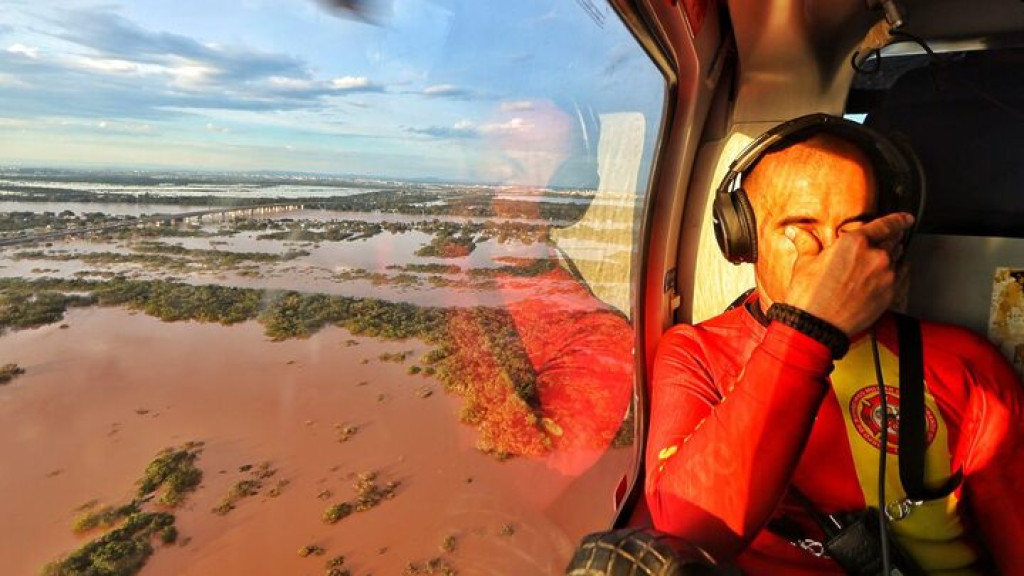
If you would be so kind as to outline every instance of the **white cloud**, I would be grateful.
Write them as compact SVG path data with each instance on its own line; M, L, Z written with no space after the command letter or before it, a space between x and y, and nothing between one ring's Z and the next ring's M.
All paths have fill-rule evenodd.
M478 124L467 119L462 119L449 126L432 126L421 128L407 128L408 131L440 138L468 138L480 136L495 136L500 137L505 136L524 135L528 138L535 129L535 125L519 117L515 117L506 121Z
M104 73L131 73L140 71L140 67L137 63L125 60L117 59L108 59L85 57L78 57L72 62L78 67Z
M7 53L17 54L34 59L38 58L38 48L27 46L17 43L7 47Z
M432 126L421 128L407 128L407 130L414 133L427 135L438 138L469 138L479 136L479 131L475 123L469 120L464 119L456 122L450 127L446 126Z
M164 69L173 77L173 83L181 87L192 88L199 87L207 83L210 78L219 72L217 69L210 66L190 62Z
M307 90L313 87L313 82L309 80L289 77L274 76L269 78L270 84L275 87L287 90Z
M16 88L14 87L21 88L28 87L29 85L18 78L10 74L0 73L0 86L7 87Z
M76 119L56 118L52 118L44 121L50 126L56 125L62 127L57 130L67 129L69 127L74 128L87 128L92 126L111 134L144 136L157 134L154 128L151 124L134 122L103 120L94 123L81 121Z
M529 100L518 100L514 101L505 101L500 104L500 112L520 112L533 110L535 106L533 102Z
M522 133L533 128L533 125L528 123L521 118L517 117L504 122L484 124L479 129L480 133L490 135L506 135Z
M459 94L463 93L463 90L454 85L448 84L443 84L439 85L428 86L423 92L425 95L440 96Z
M326 75L310 64L305 56L236 45L212 43L191 36L145 27L120 13L124 10L108 6L80 10L70 5L58 13L50 24L57 26L51 37L61 40L63 48L54 52L41 38L13 36L1 38L0 59L17 66L0 68L0 91L37 90L27 98L18 98L19 112L40 115L56 111L91 118L89 128L96 131L96 123L103 118L126 119L116 127L123 130L132 119L164 117L215 110L232 110L289 112L341 107L348 96L389 92L389 87L357 69ZM0 24L0 35L11 27ZM202 131L203 121L191 126Z
M205 129L210 132L226 133L230 132L230 129L226 127L217 125L211 122L209 122L205 125Z
M353 76L345 76L332 79L330 84L333 89L341 91L351 90L366 89L373 86L367 77L361 76L357 77Z
M208 86L211 79L219 73L218 69L207 64L176 57L171 57L169 65L138 62L124 59L77 56L65 60L70 66L104 74L132 74L140 76L162 76L170 78L170 85L178 88L189 89L195 89Z

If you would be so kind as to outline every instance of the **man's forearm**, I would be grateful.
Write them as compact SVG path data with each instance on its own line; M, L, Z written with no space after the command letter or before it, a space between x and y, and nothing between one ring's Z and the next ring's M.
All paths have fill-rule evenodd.
M766 523L785 491L810 433L816 413L826 391L826 378L831 365L831 355L825 346L791 328L774 323L768 329L764 340L755 348L733 388L720 391L724 398L716 404L707 404L699 390L701 373L670 352L655 367L651 441L663 445L651 445L648 454L648 501L656 527L684 537L720 556L731 557L739 553Z

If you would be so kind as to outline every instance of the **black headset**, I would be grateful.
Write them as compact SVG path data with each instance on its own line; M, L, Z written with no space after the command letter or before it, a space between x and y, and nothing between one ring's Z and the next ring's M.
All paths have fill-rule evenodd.
M925 197L925 183L923 170L919 161L909 146L897 134L890 138L870 128L843 118L821 113L817 113L799 117L779 125L761 135L748 145L732 163L716 192L713 208L713 222L716 239L725 258L734 264L756 262L758 254L755 215L741 181L765 154L783 149L818 134L830 134L852 143L869 157L872 164L878 193L877 207L880 215L895 212L906 212L915 216L915 226L920 219Z

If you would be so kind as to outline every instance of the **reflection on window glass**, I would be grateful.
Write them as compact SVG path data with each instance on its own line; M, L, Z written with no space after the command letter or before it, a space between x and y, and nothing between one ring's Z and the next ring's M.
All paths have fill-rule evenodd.
M150 0L120 4L85 1L9 3L0 30L0 457L0 561L10 574L526 574L559 573L580 536L606 526L615 510L613 495L634 464L632 288L640 224L662 110L664 80L607 4L596 0L490 3L455 0L398 0L374 2Z

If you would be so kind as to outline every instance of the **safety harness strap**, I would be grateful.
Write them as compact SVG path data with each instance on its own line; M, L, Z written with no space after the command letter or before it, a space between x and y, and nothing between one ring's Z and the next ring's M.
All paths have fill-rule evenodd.
M908 499L922 501L945 498L959 486L963 478L962 467L935 490L925 485L925 451L927 446L924 391L923 346L919 320L897 313L896 318L898 331L899 353L899 428L898 455L900 479Z

